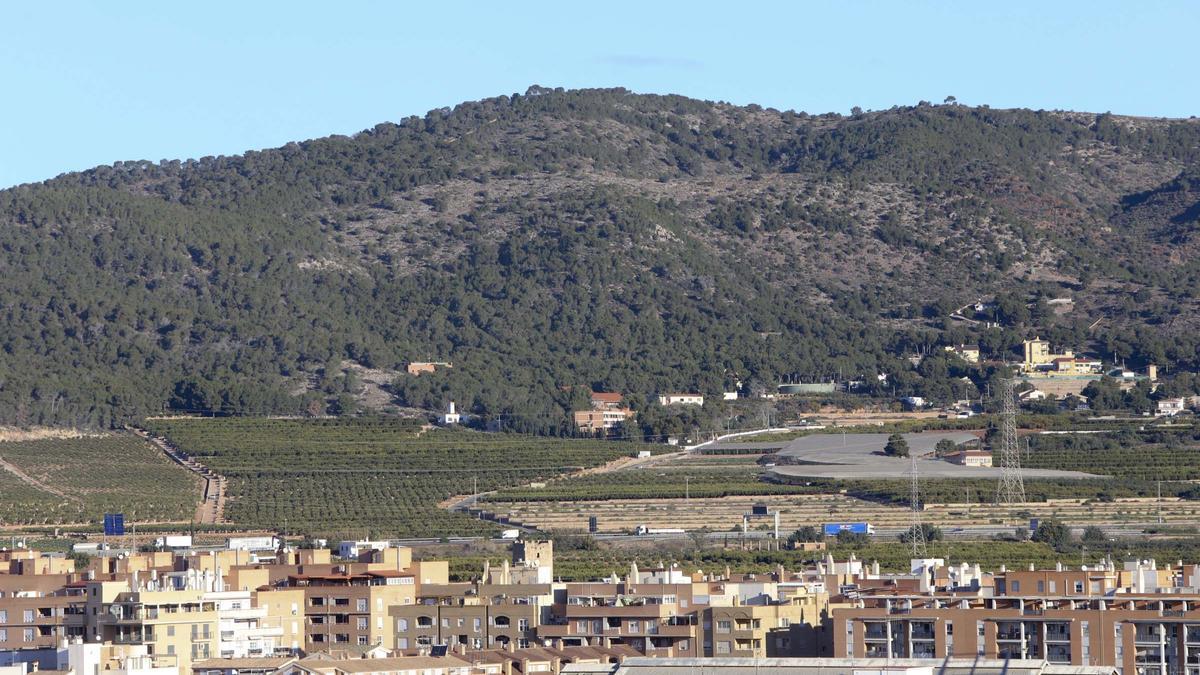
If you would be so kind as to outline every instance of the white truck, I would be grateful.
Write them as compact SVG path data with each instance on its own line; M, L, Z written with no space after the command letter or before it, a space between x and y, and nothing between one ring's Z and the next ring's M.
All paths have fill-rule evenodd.
M665 534L684 534L685 530L681 528L652 528L645 525L638 525L635 530L636 535L641 536Z
M155 542L156 546L162 548L178 549L183 548L190 548L192 545L192 537L189 535L167 535L162 537L158 537Z
M504 540L515 540L520 538L520 529L509 529L503 530L500 534L500 538Z

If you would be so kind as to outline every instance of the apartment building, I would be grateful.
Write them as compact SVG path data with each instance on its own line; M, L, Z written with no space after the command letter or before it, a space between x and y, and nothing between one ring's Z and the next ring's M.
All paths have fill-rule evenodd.
M753 657L818 655L818 628L823 612L828 611L828 597L821 586L794 579L789 581L780 573L763 577L730 575L720 579L694 578L671 568L641 572L634 568L624 582L566 584L564 603L554 605L550 621L537 630L539 637L566 645L603 646L626 645L648 656L675 657Z
M183 670L188 669L193 661L211 658L219 653L219 621L215 601L205 598L206 589L193 587L181 590L150 590L139 585L136 580L131 584L127 581L114 582L94 581L86 583L87 639L115 647L142 646L157 668L175 666ZM111 650L111 656L114 661L120 650Z
M1054 664L1113 667L1122 673L1142 675L1200 675L1200 576L1196 565L1159 569L1151 560L1126 563L1120 570L1110 563L1091 568L1017 571L1002 570L966 588L935 584L928 592L914 593L911 588L876 588L857 591L854 606L833 609L834 656L849 658L930 658L1041 659Z
M68 582L69 576L60 574L36 575L25 573L0 575L0 650L20 649L25 650L53 649L64 640L82 636L85 629L84 607L85 603L84 592L79 586Z
M538 629L546 617L553 598L550 584L517 584L507 585L465 583L430 586L423 586L417 604L408 606L393 606L389 612L395 625L395 648L400 650L425 648L437 645L460 646L474 650L514 647L525 648L538 643Z
M310 650L339 645L377 645L394 648L393 634L387 612L393 606L414 604L416 577L410 573L395 571L373 571L357 572L338 572L288 575L286 586L304 590L305 648Z

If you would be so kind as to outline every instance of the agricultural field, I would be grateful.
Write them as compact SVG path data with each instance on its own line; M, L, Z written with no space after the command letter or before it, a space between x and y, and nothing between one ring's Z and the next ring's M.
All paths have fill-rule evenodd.
M638 468L550 481L545 486L504 489L486 497L486 509L511 521L550 532L580 532L586 530L590 516L597 518L600 533L631 532L638 524L729 532L739 530L743 515L757 502L766 502L781 513L782 528L788 532L805 525L826 522L867 521L884 528L905 528L910 521L910 482L907 478L847 480L771 477L758 462L774 460L770 454L698 454L659 458ZM921 488L925 522L949 528L964 526L1022 525L1029 517L1058 517L1075 524L1109 524L1129 526L1158 522L1180 525L1193 523L1200 514L1200 501L1189 500L1199 492L1195 484L1180 481L1159 483L1145 479L1123 477L1096 479L1027 479L1028 504L1015 508L992 505L997 481L983 478L922 480ZM1043 466L1070 469L1069 455L1079 450L1062 451L1060 458L1045 453ZM1149 445L1152 456L1166 458L1168 450ZM1175 449L1170 457L1182 463L1188 452ZM1096 435L1069 438L1097 439ZM1031 458L1041 452L1035 445Z
M166 440L229 480L226 519L240 525L331 537L391 536L404 537L492 534L496 526L438 506L452 496L512 487L627 458L646 446L600 441L560 439L509 434L489 434L458 430L423 431L411 422L384 418L292 419L232 418L176 418L146 420L146 430Z
M123 512L130 521L152 522L188 522L193 516L200 493L200 483L190 472L167 459L155 446L131 434L113 433L99 436L0 442L0 459L8 466L0 471L0 525L42 525L99 523L106 512Z
M539 501L491 501L486 506L488 510L518 523L548 532L578 533L587 531L589 517L596 517L600 533L630 533L639 525L693 530L705 529L715 532L740 532L742 516L759 502L780 513L781 531L790 532L805 526L831 522L869 522L879 528L900 531L911 523L911 510L903 505L874 502L846 494L815 494L709 497L647 497L636 499ZM924 522L945 528L1007 525L1013 527L1026 525L1030 517L1057 518L1076 526L1095 525L1140 525L1156 523L1160 514L1165 525L1192 526L1200 515L1200 502L1173 499L1131 498L1103 502L1079 499L1054 500L1013 507L990 504L928 504L921 515ZM767 527L765 521L750 525L756 529Z
M553 481L540 488L525 487L502 490L486 497L487 501L510 502L600 501L648 498L679 499L687 497L698 498L716 498L741 495L765 495L814 493L821 489L808 486L770 483L760 480L761 469L753 466L738 467L719 464L712 468L699 463L673 464L670 468L654 467L617 471L601 474L574 477Z
M1200 446L1190 434L1151 432L1147 434L1126 433L1111 435L1052 436L1033 437L1022 459L1023 466L1043 468L1068 469L1107 474L1127 480L1144 481L1186 481L1200 479Z

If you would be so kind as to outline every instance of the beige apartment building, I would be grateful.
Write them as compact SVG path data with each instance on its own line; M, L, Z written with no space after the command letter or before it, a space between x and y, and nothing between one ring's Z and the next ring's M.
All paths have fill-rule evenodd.
M218 654L219 626L216 604L204 598L206 590L130 590L129 582L93 581L86 583L87 641L99 641L116 648L133 645L144 646L148 656L152 657L156 666L177 666L183 671L190 668L192 662L212 658ZM111 650L114 657L119 649Z

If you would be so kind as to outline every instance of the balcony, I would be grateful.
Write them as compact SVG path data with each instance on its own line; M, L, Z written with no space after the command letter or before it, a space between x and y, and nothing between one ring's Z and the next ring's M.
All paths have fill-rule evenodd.
M1139 628L1136 633L1135 638L1135 643L1154 644L1159 644L1163 638L1162 633L1157 630L1146 630L1144 631Z
M936 651L933 643L914 643L912 646L912 658L936 658Z
M569 619L601 618L616 617L641 618L666 618L668 606L662 605L620 606L593 606L573 605L567 604L565 608L565 616Z
M696 626L689 624L680 624L676 625L668 624L659 624L657 627L657 635L669 637L688 637L693 635L696 631Z
M261 619L267 616L267 607L247 607L239 609L220 610L220 616L222 619L235 620L244 620Z
M912 639L917 640L931 640L935 639L935 632L933 626L929 624L912 624L910 628L911 632L910 634Z
M1071 661L1071 651L1069 646L1065 645L1053 645L1047 647L1046 656L1046 660L1051 663L1069 664Z

